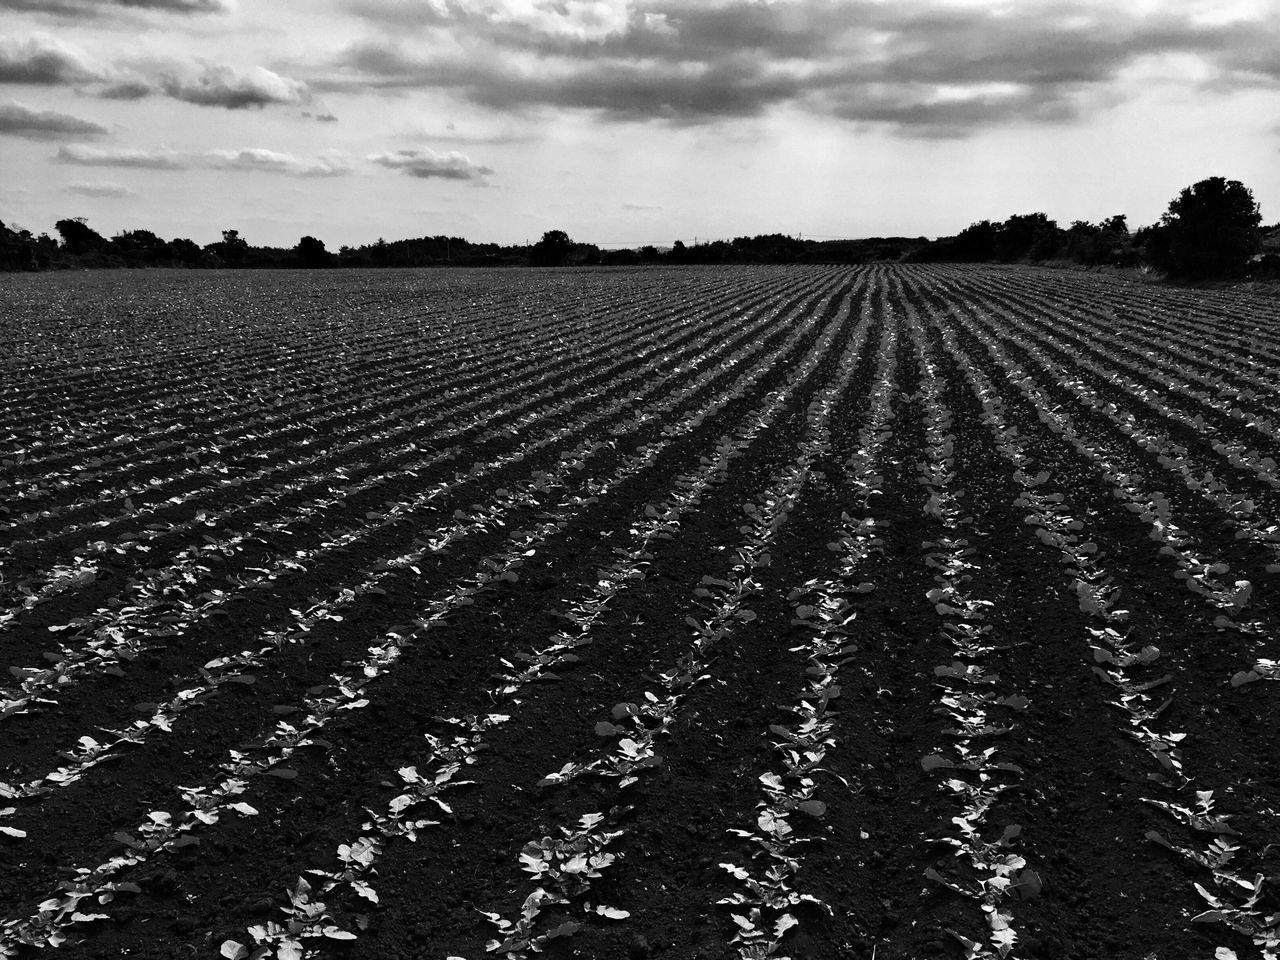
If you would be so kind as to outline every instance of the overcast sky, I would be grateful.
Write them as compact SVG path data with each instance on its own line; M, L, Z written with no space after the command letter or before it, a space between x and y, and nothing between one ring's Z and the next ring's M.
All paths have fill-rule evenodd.
M207 243L233 227L254 244L292 245L305 233L337 245L442 233L517 243L558 227L578 240L633 245L777 231L814 237L951 234L974 220L1042 210L1062 223L1126 213L1132 226L1154 221L1179 189L1212 174L1241 180L1254 191L1266 222L1280 221L1280 0L389 0L0 0L0 220L49 233L58 218L84 215L104 235L138 227Z

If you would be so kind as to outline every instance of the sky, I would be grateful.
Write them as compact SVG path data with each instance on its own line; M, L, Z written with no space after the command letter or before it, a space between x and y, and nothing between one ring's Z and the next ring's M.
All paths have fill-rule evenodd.
M439 234L518 244L559 228L578 241L633 247L773 232L819 238L951 234L976 220L1043 211L1062 225L1125 213L1132 227L1156 221L1180 189L1212 175L1240 180L1253 190L1266 223L1280 221L1280 0L108 0L0 0L0 219L12 227L51 232L58 218L82 216L104 236L139 228L207 243L233 228L252 244L292 246L305 234L338 246Z

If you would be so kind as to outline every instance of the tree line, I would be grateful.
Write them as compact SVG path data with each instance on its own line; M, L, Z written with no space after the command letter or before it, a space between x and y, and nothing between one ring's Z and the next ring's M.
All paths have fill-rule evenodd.
M1131 232L1124 214L1095 223L1076 221L1064 229L1043 213L1018 214L1003 221L982 220L947 238L880 237L851 240L808 240L776 233L689 244L676 240L670 248L607 249L573 241L563 230L550 230L533 245L478 244L459 237L433 236L327 249L322 240L306 235L292 248L251 245L235 228L221 231L221 240L201 246L186 237L166 240L145 229L128 230L107 239L78 217L56 221L57 238L10 228L0 221L0 271L100 268L356 268L458 266L626 266L650 264L805 263L855 263L902 260L916 262L1069 262L1088 266L1151 267L1173 278L1193 280L1245 276L1280 278L1280 225L1265 229L1251 191L1240 182L1212 176L1180 191L1158 223Z
M1158 223L1130 232L1125 215L1116 215L1097 223L1076 220L1065 230L1043 213L1015 215L1002 222L984 220L970 225L954 237L941 238L909 254L908 259L925 262L1043 262L1064 261L1089 266L1150 267L1173 278L1187 280L1244 277L1280 279L1280 224L1263 229L1259 208L1250 190L1238 181L1212 176L1180 191Z

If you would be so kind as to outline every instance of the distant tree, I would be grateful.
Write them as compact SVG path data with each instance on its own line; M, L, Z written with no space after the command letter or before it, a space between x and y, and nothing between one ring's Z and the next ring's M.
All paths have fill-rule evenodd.
M236 229L222 230L222 241L208 245L205 249L216 256L224 263L231 266L238 266L243 264L249 255L249 246Z
M982 220L968 226L955 237L952 246L955 260L977 262L994 260L998 227L989 220Z
M540 266L552 266L564 264L574 250L574 243L563 230L552 230L544 233L539 241L532 248L530 252L530 260L532 264Z
M174 260L186 266L199 266L205 263L205 258L202 250L195 242L187 238L174 238L169 244Z
M994 251L995 259L1004 262L1012 262L1025 259L1043 260L1053 256L1060 246L1060 232L1055 221L1050 220L1044 212L1012 216L997 228Z
M30 232L26 230L12 230L0 221L0 271L33 271L43 268L37 253L37 246Z
M1106 251L1106 241L1101 227L1086 221L1074 221L1065 233L1061 251L1063 258L1085 265L1094 265L1105 261Z
M1069 229L1062 233L1059 254L1062 258L1088 266L1109 265L1134 265L1136 261L1136 251L1130 236L1125 215L1119 213L1096 224L1085 221L1074 221Z
M600 264L602 260L602 254L598 246L593 244L574 243L566 263L573 266L596 265Z
M1251 256L1260 249L1260 213L1251 191L1240 182L1212 176L1184 189L1170 203L1159 224L1146 236L1146 253L1152 264L1173 277L1192 280L1238 275L1243 272Z
M1128 236L1129 232L1126 215L1122 214L1118 214L1103 220L1099 226L1104 234Z
M323 241L311 236L303 236L294 249L295 256L299 265L305 268L319 268L331 265L333 257L327 250Z
M101 251L108 246L108 241L87 225L85 218L76 217L57 221L54 226L62 238L62 248L64 252L76 257Z
M127 266L135 267L154 266L168 263L175 259L174 251L168 243L151 231L140 229L119 233L111 239L111 245L122 258Z
M685 262L688 257L688 252L686 246L682 240L675 240L668 255L672 261L679 263Z
M644 262L640 252L634 249L616 249L603 252L601 256L601 262L608 266L635 266Z

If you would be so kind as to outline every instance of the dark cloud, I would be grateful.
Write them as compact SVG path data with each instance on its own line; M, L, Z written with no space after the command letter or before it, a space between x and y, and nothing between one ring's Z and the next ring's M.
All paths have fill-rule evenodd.
M731 1L693 4L680 0L582 0L566 3L490 0L354 0L348 5L388 37L352 45L317 86L339 89L432 88L453 90L474 103L509 112L554 107L588 110L612 120L655 120L691 124L761 114L780 104L794 104L824 116L893 127L920 136L961 136L999 123L1067 121L1118 98L1116 80L1123 71L1153 56L1188 53L1204 62L1218 84L1233 87L1280 84L1280 11L1235 20L1198 18L1186 3L1141 9L1097 0L1019 0L1018 5L960 4L939 0L903 4L864 0Z
M441 153L429 149L405 150L368 156L369 161L419 179L434 179L465 180L481 183L494 172L491 168L474 163L465 155L456 151Z
M149 9L185 14L226 13L235 9L232 0L107 0L107 2L118 6Z
M39 34L23 40L10 37L0 37L0 83L9 84L54 85L75 83L95 79L99 76L99 72L83 54L51 37Z
M486 146L526 143L535 138L529 133L505 132L483 133L461 133L447 126L445 132L430 133L418 138L446 144L471 145L481 145Z
M0 134L40 140L59 139L102 135L108 132L107 128L96 123L58 112L35 110L15 102L0 105Z
M597 111L614 120L664 119L676 122L696 122L724 117L757 115L770 105L797 98L804 91L804 80L742 57L712 63L682 62L657 67L646 61L614 58L540 64L536 69L502 56L417 57L399 46L365 43L350 49L345 73L315 84L322 89L395 88L444 88L457 90L473 103L501 110L556 106Z
M86 196L104 198L119 198L134 197L138 195L136 191L122 184L107 182L90 183L86 182L76 182L67 186L66 191Z
M200 60L138 61L107 66L95 64L83 53L49 36L38 34L26 39L0 38L0 84L76 85L107 99L137 100L153 96L165 96L192 104L236 109L308 102L310 94L306 84L259 66L243 67Z
M105 99L128 100L138 100L154 95L157 90L153 84L140 80L127 80L113 83L99 90L97 95Z
M231 0L0 0L0 8L77 17L105 15L113 9L128 8L182 14L226 13L235 8Z

